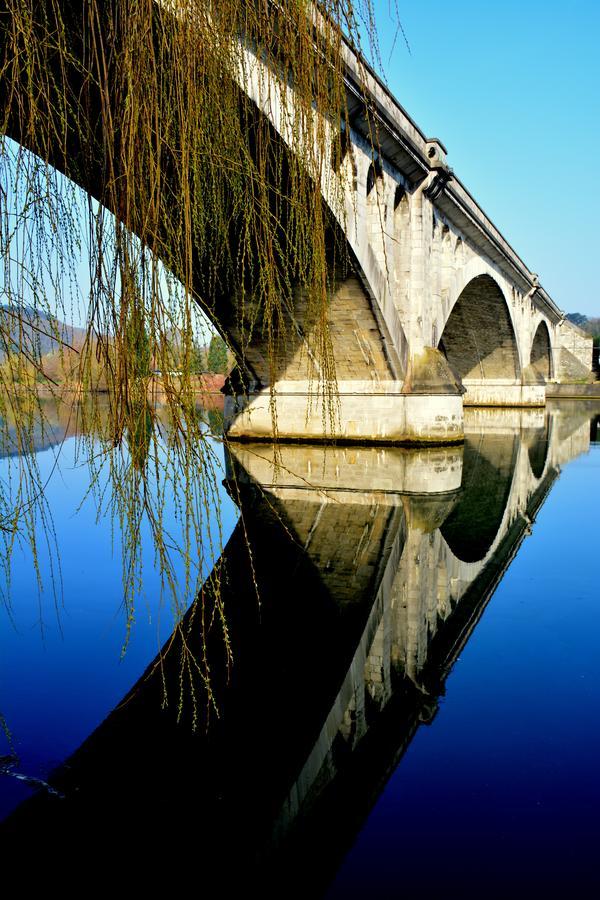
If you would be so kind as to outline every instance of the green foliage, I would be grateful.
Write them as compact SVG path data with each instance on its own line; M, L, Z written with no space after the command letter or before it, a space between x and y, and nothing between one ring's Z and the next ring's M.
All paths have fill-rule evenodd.
M595 344L597 345L597 343L600 338L600 317L596 317L592 318L589 318L586 327L586 331L594 337Z
M596 339L600 336L600 317L588 317L579 313L569 313L566 318L571 322L576 325Z
M209 372L223 374L227 374L228 370L228 357L227 346L221 335L213 335L210 342L207 359L207 367Z
M190 362L190 371L194 374L200 374L207 370L207 354L205 349L194 344L191 351Z
M223 436L223 415L221 411L217 409L208 409L208 422L210 433L214 436Z

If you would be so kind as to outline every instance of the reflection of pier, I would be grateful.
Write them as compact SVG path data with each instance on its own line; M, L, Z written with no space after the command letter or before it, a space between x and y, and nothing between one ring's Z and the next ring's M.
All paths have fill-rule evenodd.
M293 860L312 859L311 869L298 865L298 891L312 897L358 829L421 722L431 721L447 675L536 516L563 463L588 449L591 416L583 411L577 420L561 415L562 407L544 412L475 410L467 416L465 446L421 450L283 446L237 445L229 460L231 492L241 497L243 517L223 553L223 591L235 661L229 682L223 676L221 636L208 634L208 651L220 715L206 734L177 724L180 635L168 649L160 667L151 667L128 696L53 779L67 800L40 795L22 806L9 823L17 835L56 834L74 841L103 825L115 840L139 834L140 822L158 820L163 847L193 853L204 872L211 871L244 873L268 860L269 872L289 870ZM197 653L202 651L201 613L211 608L209 584L185 620L185 640ZM161 709L163 679L167 684L172 708ZM172 827L192 810L193 827Z

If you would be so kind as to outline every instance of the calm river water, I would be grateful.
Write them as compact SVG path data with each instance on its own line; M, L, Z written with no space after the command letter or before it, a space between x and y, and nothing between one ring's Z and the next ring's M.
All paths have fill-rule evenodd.
M282 446L277 458L269 444L214 446L223 470L218 475L225 550L206 555L203 578L217 562L221 592L210 578L171 639L174 618L164 598L147 534L144 582L126 652L119 536L86 495L88 472L79 462L75 435L58 448L41 439L38 460L48 490L62 573L62 588L38 592L30 554L22 547L14 554L11 589L0 609L0 758L0 846L87 861L97 877L115 878L125 855L134 884L159 883L159 872L176 888L194 878L199 894L210 897L259 886L265 897L475 897L600 896L596 859L600 836L600 614L598 525L600 518L600 406L573 400L533 411L469 410L465 446L421 449ZM214 604L223 601L233 661L229 666ZM182 531L176 499L163 512L175 544ZM48 869L48 885L63 884L70 866ZM193 658L208 666L212 705ZM41 552L42 581L48 585L51 552ZM0 474L6 479L18 459L0 460Z

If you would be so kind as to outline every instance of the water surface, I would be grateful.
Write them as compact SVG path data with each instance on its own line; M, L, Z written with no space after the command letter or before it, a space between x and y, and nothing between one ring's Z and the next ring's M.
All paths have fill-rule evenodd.
M104 562L102 527L73 516L63 600L65 615L77 622L73 650L67 637L43 639L39 629L2 625L9 638L3 686L23 768L48 780L64 799L20 785L19 805L5 822L5 835L38 846L50 834L97 862L100 845L81 847L81 833L110 833L112 842L140 840L149 823L160 832L161 852L181 860L171 883L184 884L189 859L222 889L258 884L265 894L297 896L401 896L409 890L427 897L550 895L570 889L578 896L594 896L599 780L596 772L600 735L597 725L600 621L595 561L600 493L599 409L582 402L562 403L544 411L470 410L464 447L407 449L232 445L226 455L224 498L231 535L218 566L234 660L227 668L220 631L198 627L203 611L211 607L211 583L190 608L185 619L185 646L208 654L218 715L199 721L173 701L164 709L164 688L176 699L181 679L181 636L171 643L160 668L137 680L168 635L156 632L152 577L144 585L147 621L137 620L131 649L119 663L118 578L111 581ZM27 621L37 622L31 594L22 597L15 581L12 606ZM3 777L1 786L14 806L14 779ZM76 469L66 481L78 490ZM242 506L237 520L230 495Z

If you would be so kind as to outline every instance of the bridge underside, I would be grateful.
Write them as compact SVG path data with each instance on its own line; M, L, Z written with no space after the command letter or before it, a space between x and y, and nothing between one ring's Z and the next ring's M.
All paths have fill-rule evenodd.
M318 344L320 323L310 319L305 295L297 290L293 305L281 319L276 337L268 348L263 327L258 327L245 351L245 362L255 379L244 391L235 389L240 379L231 377L226 402L226 423L230 439L270 440L275 429L281 439L314 441L329 435L344 441L417 443L422 442L450 442L463 438L463 406L544 406L545 384L551 373L548 329L538 328L528 369L522 373L517 342L506 302L497 284L488 276L475 277L462 292L449 317L437 348L429 347L411 356L401 371L375 304L364 286L364 280L356 269L338 277L328 306L330 353L337 381L330 383L330 395L322 388L324 372L312 349ZM239 336L231 326L228 332L238 341Z
M390 442L452 441L462 438L462 400L456 384L449 379L444 360L432 351L430 360L421 366L429 369L427 386L403 377L372 303L356 272L351 271L338 277L330 295L327 330L311 313L305 291L295 290L293 307L282 313L274 337L261 324L244 350L243 365L228 381L225 409L228 434L231 439L272 439L275 430L280 438L313 441L329 436L345 441ZM234 324L227 328L230 338L241 344L242 336Z

